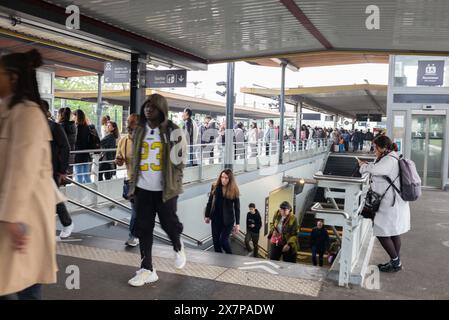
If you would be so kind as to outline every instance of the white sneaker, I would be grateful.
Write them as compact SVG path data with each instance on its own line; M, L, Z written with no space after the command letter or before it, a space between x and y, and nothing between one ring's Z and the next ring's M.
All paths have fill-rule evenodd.
M126 244L127 246L136 247L138 244L139 246L139 239L135 237L131 237L127 240Z
M150 270L144 269L142 268L136 272L136 274L133 278L128 281L128 284L135 287L139 287L144 285L145 284L155 282L159 279L154 268L152 272Z
M175 267L178 269L183 269L186 263L186 256L184 248L184 245L182 240L180 240L181 242L181 250L177 252L175 252Z
M64 226L62 230L61 231L59 236L62 240L64 238L68 238L71 234L74 228L74 223L72 222L69 226L65 227Z

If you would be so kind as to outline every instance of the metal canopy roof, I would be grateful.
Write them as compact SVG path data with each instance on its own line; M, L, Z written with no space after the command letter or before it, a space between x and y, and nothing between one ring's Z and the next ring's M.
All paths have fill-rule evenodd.
M210 100L197 98L192 97L159 90L146 89L146 96L156 93L163 95L167 99L170 111L183 111L187 106L195 112L199 112L207 114L212 114L225 115L226 105L227 104ZM279 112L244 106L235 105L235 116L251 119L279 118L280 116ZM67 91L55 90L55 97L65 99L88 101L95 103L97 102L97 91ZM128 90L122 91L104 90L102 93L103 101L107 101L111 104L115 104L125 106L129 106L129 98L130 94ZM295 113L286 113L286 117L295 117Z
M358 84L360 85L326 86L320 87L290 88L285 90L286 102L295 104L302 101L305 108L320 112L331 114L336 114L355 119L357 114L365 114L369 113L373 114L380 113L386 115L387 85ZM241 93L253 94L259 96L273 99L280 95L280 89L241 88Z
M282 57L290 54L325 51L336 52L347 51L365 54L381 51L386 53L401 52L424 54L447 54L449 50L449 20L447 16L449 1L395 0L377 0L373 3L357 0L167 0L55 0L51 1L33 0L3 0L1 5L10 12L15 12L65 30L65 7L70 4L78 5L81 13L81 30L71 33L75 36L82 35L125 47L133 51L140 52L194 69L204 69L207 63L231 60L246 60L265 57ZM365 12L369 4L375 4L380 10L380 30L368 30L364 24L369 15Z

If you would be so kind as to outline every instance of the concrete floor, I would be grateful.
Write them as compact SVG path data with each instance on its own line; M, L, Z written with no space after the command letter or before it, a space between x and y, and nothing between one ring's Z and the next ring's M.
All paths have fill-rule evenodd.
M127 281L136 271L135 267L88 260L65 256L57 256L60 269L57 284L44 286L44 299L173 299L206 300L224 299L233 300L256 300L263 299L276 300L299 299L337 299L341 300L356 299L449 299L449 194L441 191L425 191L419 201L411 203L411 220L412 230L402 237L401 258L405 269L398 273L380 275L380 290L370 290L358 287L342 288L338 287L335 282L328 280L321 280L321 288L317 297L282 292L222 282L166 272L158 272L159 282L140 288L133 288L127 285ZM65 285L65 267L72 264L79 265L81 272L81 284L89 283L88 287L83 284L80 290L66 290ZM389 259L376 239L370 263L374 266Z

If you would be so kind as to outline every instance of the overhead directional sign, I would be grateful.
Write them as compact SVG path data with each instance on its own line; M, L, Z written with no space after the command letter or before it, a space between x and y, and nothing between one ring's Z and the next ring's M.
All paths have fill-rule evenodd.
M371 122L381 122L382 120L382 114L356 114L356 120L360 122L360 121L364 121L364 122L368 121L369 118Z
M110 62L106 62L104 66L104 83L130 83L130 63L126 61L112 61Z
M180 70L174 70L152 71L147 71L147 88L155 88L178 87L186 87L187 79L187 70L178 69Z

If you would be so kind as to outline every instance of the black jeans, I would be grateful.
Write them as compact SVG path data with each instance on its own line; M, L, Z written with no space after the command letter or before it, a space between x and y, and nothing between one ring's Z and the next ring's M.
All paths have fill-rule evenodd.
M56 207L56 212L63 227L66 227L72 224L72 220L64 202L60 202L62 203L58 203ZM54 180L58 187L59 188L60 187L58 179L56 175L54 175Z
M148 191L140 188L136 188L135 195L136 218L132 232L133 235L139 238L140 242L140 249L142 261L140 267L153 271L152 260L152 254L153 234L155 223L156 213L158 214L159 220L162 228L166 233L172 242L173 248L177 253L181 248L180 236L183 230L183 226L180 222L176 213L177 209L177 196L170 199L165 202L162 201L162 191Z
M100 172L99 175L99 181L103 181L103 175L106 180L110 180L113 177L114 173L113 171L109 171L110 170L114 170L115 168L114 164L112 163L100 163L99 167L99 171L108 171L110 172ZM107 161L105 160L104 160L102 161Z
M296 252L293 252L291 249L287 252L282 252L283 246L285 245L279 245L271 244L270 249L270 260L275 260L279 261L282 255L283 261L288 262L296 263Z
M258 249L259 233L252 232L248 230L245 236L245 244L248 251L251 251L250 242L251 240L253 243L254 248L253 255L254 257L258 257Z
M34 285L14 294L12 294L4 296L0 296L0 300L42 300L42 285L40 284L36 284Z
M232 250L229 242L229 238L233 229L233 225L225 225L221 218L216 218L212 220L211 224L212 228L212 235L215 252L223 253L223 249L227 254L232 254Z
M316 246L312 246L312 261L314 266L318 265L317 264L316 254L317 255L318 253L319 257L319 265L320 267L323 266L323 257L325 250Z
M72 220L64 202L60 202L62 203L58 203L56 207L56 211L60 221L64 228L72 224Z

